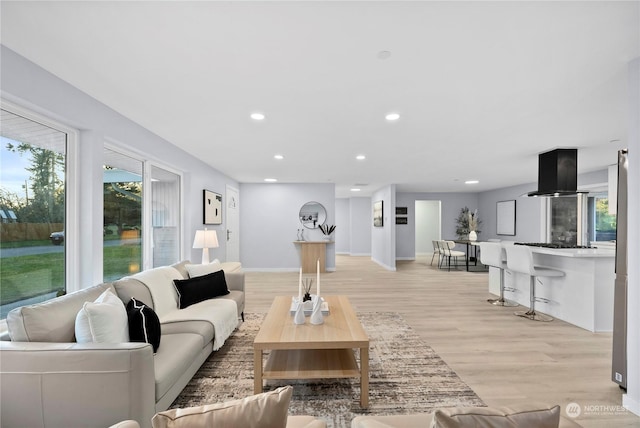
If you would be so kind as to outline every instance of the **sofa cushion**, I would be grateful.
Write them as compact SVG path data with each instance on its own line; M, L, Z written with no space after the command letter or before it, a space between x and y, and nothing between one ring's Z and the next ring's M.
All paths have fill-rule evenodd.
M164 332L171 323L183 323L186 321L204 321L208 322L213 326L214 334L213 350L218 350L225 342L238 325L237 306L232 300L220 298L209 299L190 306L185 309L176 310L165 316L160 318Z
M8 313L6 320L9 333L12 341L21 342L75 342L75 320L78 312L86 301L93 301L107 289L111 288L110 284L104 283L85 289L81 290L38 304L24 306L14 309Z
M214 340L214 327L211 321L207 320L176 320L178 321L173 321L161 323L162 335L186 333L198 334L202 339L201 345L203 348Z
M244 310L244 301L245 297L244 292L239 291L235 290L229 290L229 294L218 297L222 299L227 299L235 301L237 308L237 315L239 318Z
M433 413L417 413L415 414L411 414L364 416L358 416L353 419L351 425L352 428L390 428L394 427L411 428L421 428L430 427L433 419Z
M190 278L201 276L216 272L222 270L222 266L220 262L216 259L210 263L206 264L186 264L185 267L187 271Z
M229 294L224 273L223 271L217 271L212 273L188 279L180 280L174 280L175 287L178 295L178 308L183 309L194 304L220 296Z
M94 302L85 302L77 314L75 322L75 329L76 341L79 343L124 343L129 341L128 324L127 313L122 302L111 289L106 289Z
M286 428L287 422L288 408L293 389L290 385L269 392L258 394L242 399L221 403L181 409L174 409L158 413L152 419L152 428L211 427L224 427L228 426L248 428Z
M144 302L155 311L151 294L149 290L145 284L138 280L130 277L126 277L122 279L114 281L113 285L116 292L125 305L134 297L138 300Z
M154 362L156 402L167 393L167 392L176 382L189 368L197 357L202 351L202 341L200 335L186 333L184 334L164 334L162 338L162 345L154 356Z
M519 406L494 408L488 407L449 408L439 409L433 412L432 428L454 428L477 427L508 428L525 427L548 428L558 428L561 410L559 406L547 406L531 404Z
M184 260L177 263L172 264L171 267L175 268L180 274L181 275L183 279L185 279L189 277L188 271L186 269L186 265L192 263L188 260Z
M139 281L144 284L149 291L153 303L145 302L151 306L160 318L164 315L178 308L178 297L172 281L184 278L177 269L169 266L155 268L138 273L125 279L134 279ZM145 301L141 296L133 295L132 297Z
M312 416L300 415L288 415L286 428L325 428L328 426L324 420L316 418Z
M242 267L241 263L239 262L222 262L221 265L222 269L226 272L224 273L240 272Z
M126 310L128 318L128 328L130 341L135 342L145 342L151 344L155 354L159 348L161 337L161 327L159 319L156 313L148 306L144 303L134 298L132 298L127 305Z

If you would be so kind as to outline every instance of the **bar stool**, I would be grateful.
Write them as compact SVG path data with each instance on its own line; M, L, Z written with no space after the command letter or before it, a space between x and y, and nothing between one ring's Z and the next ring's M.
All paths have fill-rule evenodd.
M504 290L515 291L513 288L505 288L504 283L504 272L507 268L507 264L505 260L505 251L502 245L498 242L480 242L480 257L482 264L499 269L500 273L500 295L498 299L486 299L490 303L498 306L513 307L518 306L518 304L504 299Z
M538 301L548 303L548 299L536 296L535 291L535 286L537 277L559 277L564 276L564 272L557 269L534 265L531 248L524 245L510 245L505 247L507 255L507 266L509 270L516 272L523 273L530 276L530 307L529 311L515 311L515 315L538 321L553 321L552 317L542 314L536 313L535 308L535 302Z

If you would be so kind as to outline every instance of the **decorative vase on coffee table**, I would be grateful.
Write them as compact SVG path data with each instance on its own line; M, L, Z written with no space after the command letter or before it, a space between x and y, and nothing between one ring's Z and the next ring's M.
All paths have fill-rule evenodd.
M473 231L473 230L469 232L469 236L468 237L469 241L476 241L477 239L477 235L476 231Z
M296 311L294 315L294 324L299 325L304 324L305 322L304 308L304 304L302 301L298 300Z
M313 295L313 307L311 316L310 323L314 325L319 325L324 323L324 317L321 310L322 302L322 298L318 295Z

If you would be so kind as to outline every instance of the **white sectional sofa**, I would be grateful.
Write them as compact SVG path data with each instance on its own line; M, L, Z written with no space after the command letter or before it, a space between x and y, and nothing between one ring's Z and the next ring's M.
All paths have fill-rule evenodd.
M153 414L167 409L210 354L221 346L243 316L244 306L244 272L224 272L229 294L197 303L183 309L178 308L178 296L172 280L188 279L188 261L171 266L153 269L110 283L104 283L39 304L16 309L7 316L8 333L0 340L0 388L1 414L0 427L106 427L122 420L135 420L143 427L150 427ZM76 316L86 302L92 302L107 290L115 292L125 305L134 297L154 310L160 321L160 345L155 354L150 344L137 342L115 343L77 343L75 335Z

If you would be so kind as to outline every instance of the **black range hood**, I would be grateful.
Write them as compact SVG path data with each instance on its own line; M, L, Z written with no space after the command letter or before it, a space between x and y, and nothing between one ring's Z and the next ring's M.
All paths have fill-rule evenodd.
M582 192L577 192L577 149L556 149L551 151L539 154L538 183L538 191L528 193L528 197L547 196L560 196L575 195Z

